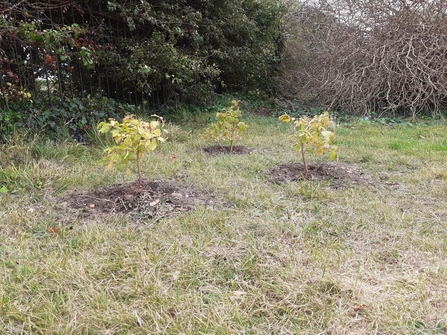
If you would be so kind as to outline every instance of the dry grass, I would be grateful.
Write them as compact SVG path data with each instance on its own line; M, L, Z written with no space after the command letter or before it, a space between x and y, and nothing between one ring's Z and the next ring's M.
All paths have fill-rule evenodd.
M257 150L249 156L207 156L201 149L207 144L200 139L200 130L173 128L172 140L145 159L144 174L153 179L181 178L234 204L232 208L214 210L203 208L178 216L134 225L129 218L117 216L95 221L77 221L72 226L60 221L53 205L56 198L76 189L94 189L103 185L134 179L115 172L106 172L94 163L100 156L100 149L65 143L55 147L48 144L14 142L1 148L2 182L18 191L0 195L0 279L0 333L7 334L403 334L445 334L447 330L447 199L447 175L445 125L422 125L386 127L361 122L339 127L337 131L341 162L358 166L379 182L375 187L358 185L336 190L310 182L279 185L268 182L265 172L278 164L300 160L288 143L289 129L273 119L251 117L247 122L251 126L241 143ZM13 169L18 170L15 179L11 177Z

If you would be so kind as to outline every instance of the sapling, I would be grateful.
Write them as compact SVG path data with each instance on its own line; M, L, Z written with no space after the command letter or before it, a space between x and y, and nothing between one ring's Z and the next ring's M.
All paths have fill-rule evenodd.
M161 143L165 141L166 130L163 130L163 119L156 115L151 115L157 119L147 122L137 119L136 120L134 115L127 115L121 123L113 118L109 118L109 122L102 122L98 124L98 129L100 133L106 133L110 132L115 142L115 146L108 147L104 150L105 156L100 162L108 163L107 170L116 165L119 170L123 170L127 168L127 173L131 173L129 165L136 164L138 175L138 185L140 188L142 184L141 159L146 153L150 153L155 150L159 142Z
M233 100L231 106L224 112L220 112L216 114L217 121L210 126L204 133L204 137L210 138L218 142L229 140L230 142L230 152L233 151L234 141L239 138L241 134L245 131L247 127L245 123L240 121L239 119L242 113L239 108L238 100Z
M307 116L302 117L297 119L285 114L278 118L283 122L293 122L295 127L296 132L293 136L294 141L293 146L301 152L304 167L306 176L308 173L308 167L305 154L307 151L318 156L330 151L329 156L332 161L337 158L338 147L330 144L335 140L335 133L329 130L333 124L328 112L323 112L325 113L313 117L312 119Z

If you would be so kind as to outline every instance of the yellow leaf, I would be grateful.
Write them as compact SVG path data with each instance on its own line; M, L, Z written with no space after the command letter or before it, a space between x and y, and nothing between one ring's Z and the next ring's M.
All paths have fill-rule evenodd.
M337 148L333 148L335 149L330 152L330 156L329 156L331 160L334 160L338 158Z
M286 114L282 115L279 118L280 121L287 123L292 121L292 118Z
M159 121L151 121L149 124L150 129L155 129L159 127Z
M333 133L330 131L321 131L322 136L328 139L330 138Z
M152 139L146 147L148 151L149 152L150 152L154 151L157 146L157 142L156 139Z

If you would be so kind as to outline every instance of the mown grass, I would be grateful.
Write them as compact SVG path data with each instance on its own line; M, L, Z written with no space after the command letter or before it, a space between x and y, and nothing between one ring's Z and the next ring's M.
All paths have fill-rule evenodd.
M0 279L0 334L15 334L443 334L447 332L447 174L445 125L418 124L387 126L358 121L337 127L340 163L355 165L377 181L377 185L351 185L337 190L315 182L275 184L268 181L265 171L280 164L300 161L289 142L290 128L274 119L251 116L246 120L249 127L246 136L238 143L257 149L249 156L208 156L201 149L208 144L201 139L199 126L171 126L171 139L144 160L144 175L152 179L179 179L233 203L231 208L211 209L200 207L189 213L136 225L129 217L113 216L99 220L63 220L64 215L54 205L58 198L75 190L91 190L118 182L134 180L136 175L126 176L94 164L101 156L101 148L65 142L55 145L49 142L13 140L2 147L0 184L10 191L0 195Z

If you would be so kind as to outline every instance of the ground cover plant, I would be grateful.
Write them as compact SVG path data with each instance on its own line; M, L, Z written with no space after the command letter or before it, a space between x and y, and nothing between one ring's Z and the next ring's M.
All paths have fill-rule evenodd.
M289 143L293 130L273 117L246 116L251 129L244 139L246 145L257 149L250 155L209 155L202 150L205 143L196 127L176 127L171 133L171 139L142 159L141 167L147 183L167 182L214 196L177 214L139 217L124 212L75 215L68 211L68 199L81 194L95 196L112 185L133 183L136 177L94 164L103 155L100 147L81 145L69 141L57 143L36 140L31 143L17 138L0 148L0 167L9 174L15 166L18 179L25 181L17 192L0 193L0 275L2 282L0 289L0 333L11 334L373 334L444 334L447 324L446 254L447 250L447 178L445 125L413 122L402 125L384 125L362 120L339 125L337 129L337 145L341 148L339 160L330 164L347 172L325 181L312 180L269 182L268 171L283 164L296 162L296 153ZM16 181L1 174L0 184L14 190ZM349 183L351 175L364 175L368 182ZM197 196L193 192L183 192L179 200ZM311 157L311 164L318 165L324 161L319 157ZM169 205L168 201L160 198L160 205ZM332 187L340 181L345 187ZM210 206L210 201L223 205Z

